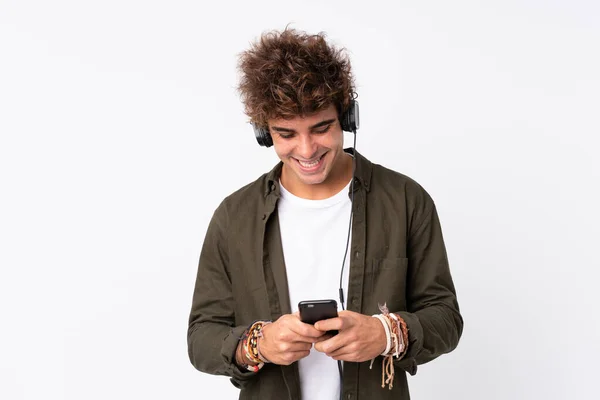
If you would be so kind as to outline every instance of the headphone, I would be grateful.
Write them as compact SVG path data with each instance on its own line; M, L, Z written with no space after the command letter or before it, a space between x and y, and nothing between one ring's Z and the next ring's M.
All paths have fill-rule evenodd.
M358 102L352 98L348 108L340 117L340 123L343 131L356 133L359 127L359 109ZM260 146L269 147L273 146L273 141L269 131L268 127L260 126L254 123L252 123L256 139Z

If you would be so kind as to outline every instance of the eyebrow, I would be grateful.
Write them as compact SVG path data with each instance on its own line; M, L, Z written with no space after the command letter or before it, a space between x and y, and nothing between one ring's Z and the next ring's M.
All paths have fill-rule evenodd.
M324 126L328 125L334 122L335 122L335 117L334 119L330 119L322 121L316 124L309 127L310 131L311 130ZM278 132L292 133L296 133L296 130L292 129L274 126L271 126L271 129Z

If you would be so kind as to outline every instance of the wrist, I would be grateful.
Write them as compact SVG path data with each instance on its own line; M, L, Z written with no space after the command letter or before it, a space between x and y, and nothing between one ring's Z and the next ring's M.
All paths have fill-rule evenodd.
M238 367L245 369L248 365L253 366L257 365L258 364L254 362L246 357L246 356L243 349L243 339L238 342L238 345L236 349L235 357L235 361Z

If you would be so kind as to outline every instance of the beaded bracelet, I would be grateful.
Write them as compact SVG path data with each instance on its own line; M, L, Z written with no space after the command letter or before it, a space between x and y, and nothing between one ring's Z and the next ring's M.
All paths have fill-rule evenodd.
M257 372L269 361L260 354L258 347L258 338L262 336L262 331L263 327L272 321L256 321L245 331L241 339L242 347L245 357L251 364L242 365L248 370L252 372Z

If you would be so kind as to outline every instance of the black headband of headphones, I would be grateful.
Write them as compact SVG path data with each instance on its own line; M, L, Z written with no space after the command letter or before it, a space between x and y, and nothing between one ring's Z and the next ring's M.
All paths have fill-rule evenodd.
M356 133L359 127L359 109L358 102L351 98L349 106L345 112L341 115L340 120L341 127L343 131ZM268 127L259 126L255 124L252 124L257 142L260 146L271 147L273 143Z

